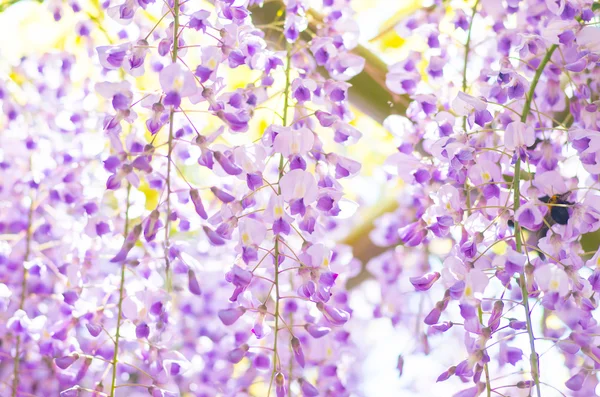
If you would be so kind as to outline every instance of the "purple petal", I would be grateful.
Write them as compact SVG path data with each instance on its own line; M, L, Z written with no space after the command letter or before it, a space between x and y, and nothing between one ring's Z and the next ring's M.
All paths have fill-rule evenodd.
M190 292L195 295L200 296L202 293L201 289L196 277L195 273L190 269L188 272L188 287Z
M218 316L221 321L226 325L231 325L234 323L245 313L245 309L241 307L236 308L221 310L218 312Z
M432 286L442 275L438 272L432 272L420 277L412 277L409 279L411 283L417 291L425 291L429 290Z
M71 354L63 357L57 358L54 360L56 365L61 369L65 369L69 367L76 361L79 359L79 355L77 353L73 353Z

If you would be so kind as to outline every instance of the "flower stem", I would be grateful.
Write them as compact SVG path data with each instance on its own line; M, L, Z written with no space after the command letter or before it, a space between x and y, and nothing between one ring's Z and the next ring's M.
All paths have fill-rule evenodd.
M477 0L473 7L472 12L471 19L469 23L469 26L467 34L467 39L465 45L465 54L463 66L462 83L462 91L466 93L467 85L467 75L468 59L470 51L471 35L472 31L473 21L475 17L477 12L477 8L480 0ZM463 130L467 131L466 130L466 116L463 117Z
M32 229L33 227L32 222L34 206L34 200L32 197L28 213L28 225L26 233L25 251L23 265L23 275L19 305L19 309L23 311L26 297L28 270L26 266L26 263L29 259L31 248ZM15 354L13 368L13 378L12 397L16 397L19 384L19 371L20 353L21 337L19 334L16 339L15 350Z
M277 346L278 342L280 298L279 283L279 238L277 235L276 238L274 247L275 265L275 270L274 286L276 299L275 302L275 310L274 315L275 319L274 332L273 357L273 369L269 386L268 395L269 396L278 365L277 360ZM287 60L285 74L284 107L282 121L283 127L287 126L287 117L289 101L290 79L291 55L290 45L288 43L287 48ZM281 154L279 165L279 170L278 181L280 181L283 175L284 167L284 158ZM278 183L278 194L281 194L281 188Z
M484 367L485 378L486 392L487 397L491 397L491 393L492 391L491 386L491 382L490 378L489 371L488 363L485 363L483 367ZM483 319L483 311L481 307L481 305L479 305L478 310L478 315L479 321L482 326L484 326Z
M169 235L171 211L170 199L171 189L170 177L171 173L171 160L173 145L173 137L174 121L175 107L172 107L169 115L169 125L168 148L167 159L166 192L166 207L165 234L165 248L164 252L165 260L165 274L167 291L171 292L172 286L172 282L170 273L169 248ZM179 16L180 7L179 0L174 0L174 8L173 12L174 16L173 31L172 63L176 63L178 58Z
M477 11L480 0L477 0L473 7L467 35L467 39L465 45L465 52L462 77L462 91L466 93L467 87L467 74L468 60L470 52L470 47L473 24ZM468 186L467 180L464 181L464 190L465 194L467 215L471 216L472 211L471 206L471 192ZM491 386L488 363L485 363L484 365L486 392L487 397L491 397ZM483 325L483 313L480 304L478 309L479 313L479 319L481 324ZM467 116L463 116L463 129L466 134L467 120Z
M491 397L492 390L491 387L489 369L487 362L484 366L485 377L486 381L486 393L487 397Z
M288 376L290 381L288 383L288 395L292 396L291 389L291 384L292 384L291 380L293 379L294 361L293 358L289 360ZM289 321L288 327L291 333L294 326L294 319L293 312L290 311L288 323ZM293 278L294 278L292 273L290 273L289 278L290 286L293 291ZM290 342L289 349L290 358L294 356L293 347ZM285 297L280 297L281 300Z
M117 321L116 331L114 343L114 350L112 364L113 367L111 385L110 397L114 397L116 386L116 379L118 359L120 332L122 313L122 307L124 290L125 280L125 273L126 265L124 261L121 267L121 274L119 294ZM129 218L130 198L131 184L128 184L127 188L125 216L124 235L126 239L129 231Z
M463 74L462 87L463 91L466 91L467 85L467 78L466 73L467 75L468 58L470 50L471 35L472 31L473 21L477 12L477 8L480 0L477 0L473 7L472 12L471 19L469 24L469 28L467 34L467 38L465 46L465 54L463 68Z
M518 276L523 298L523 305L525 309L527 328L531 350L530 360L532 376L536 387L538 397L541 397L539 374L539 359L535 349L535 339L533 332L526 280L524 271ZM530 112L531 106L537 85L545 67L556 49L558 45L553 45L548 50L538 67L536 71L529 90L523 109L521 117L521 122L525 123ZM520 183L521 161L520 157L516 159L513 183L514 190L513 205L513 213L515 215L520 205ZM514 222L515 234L516 251L521 253L522 246L521 228L515 216Z

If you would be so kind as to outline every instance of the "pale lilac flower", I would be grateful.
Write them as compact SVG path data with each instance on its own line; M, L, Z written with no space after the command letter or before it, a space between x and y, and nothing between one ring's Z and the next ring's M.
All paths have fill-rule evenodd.
M183 69L179 64L174 63L163 68L159 75L159 80L162 88L165 93L165 97L163 101L164 105L168 106L179 107L183 98L191 96L195 94L197 90L196 82L191 72Z
M600 28L593 26L584 26L577 34L577 44L590 51L596 53L600 53L600 45L597 39L600 32Z
M523 150L530 146L534 145L535 139L535 133L532 127L522 122L518 121L513 121L507 125L504 138L505 142L505 146L508 150L515 151Z
M545 265L535 269L534 273L535 279L542 291L549 292L556 292L559 296L563 297L570 293L571 288L569 278L569 277L565 271L558 265Z
M281 130L277 130L277 135L273 142L273 148L276 152L280 153L286 157L289 157L293 155L298 155L303 156L313 148L314 140L314 134L307 128L294 129L290 128L282 128Z
M280 181L281 193L285 201L289 202L292 215L299 213L304 215L304 207L311 204L317 199L318 188L314 177L310 172L299 169L295 169L285 174Z
M459 116L466 116L471 127L476 124L482 127L493 119L491 114L487 109L487 103L480 98L474 97L463 92L459 92L456 97L452 102L452 108Z

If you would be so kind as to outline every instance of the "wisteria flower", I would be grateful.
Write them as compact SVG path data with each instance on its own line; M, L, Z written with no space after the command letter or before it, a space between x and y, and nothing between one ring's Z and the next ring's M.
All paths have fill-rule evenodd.
M180 65L174 63L163 68L159 76L161 86L165 93L165 97L163 101L164 105L168 106L179 107L183 98L191 96L195 94L197 90L196 83L192 73L183 69Z

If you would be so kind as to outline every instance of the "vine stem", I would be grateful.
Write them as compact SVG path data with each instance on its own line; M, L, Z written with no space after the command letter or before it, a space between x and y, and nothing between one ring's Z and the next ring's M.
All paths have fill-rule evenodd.
M26 296L28 272L26 265L26 263L29 259L30 251L31 253L32 224L34 205L34 200L32 197L28 212L28 225L26 233L25 251L23 265L23 275L19 305L19 310L23 310L25 302ZM15 350L15 354L13 366L13 378L12 397L16 397L19 384L19 373L21 337L19 334L16 339Z
M277 367L281 364L277 360L278 356L277 351L278 340L279 322L280 312L279 314L280 304L279 277L279 237L276 236L274 248L275 264L274 288L276 296L274 318L275 316L273 354L273 368L267 396L269 397L275 375L277 371ZM290 76L291 56L291 51L289 43L287 47L285 78L284 101L284 108L282 120L283 127L287 126L287 117L289 102ZM284 158L282 153L280 160L278 170L279 168L278 182L282 179L284 168ZM279 182L278 185L278 194L281 194L281 188Z
M477 0L472 9L472 13L467 34L467 39L465 45L465 52L462 77L462 91L466 93L467 87L467 74L468 60L470 52L470 47L473 23L475 18L480 0ZM468 187L467 181L465 179L464 187L467 209L467 214L470 216L472 212L471 205L471 192ZM487 397L491 397L491 391L492 393L488 363L484 364L486 391ZM480 322L483 326L483 313L480 305L478 309ZM466 133L466 125L467 117L463 116L463 129Z
M115 335L112 365L112 373L110 397L114 397L116 386L116 379L118 359L119 343L121 326L122 310L123 297L124 291L126 265L124 261L121 266L119 297L117 319L117 326ZM130 198L131 184L128 184L127 188L125 216L124 235L127 240L129 230L129 218Z
M462 91L466 93L467 85L467 76L468 58L470 51L470 47L472 31L473 21L475 16L477 12L477 8L480 1L481 0L477 0L472 9L472 13L467 34L467 39L465 45L465 54L463 66L462 83ZM466 116L464 116L463 121L463 128L466 132Z
M480 0L477 0L472 9L472 13L467 35L467 39L465 45L465 52L463 68L462 79L462 91L466 93L467 87L467 75L468 59L470 52L470 48L471 38L473 23L475 17L477 13L477 9ZM472 213L471 206L471 193L468 187L467 181L465 179L464 186L465 196L467 208L467 213L469 217ZM466 134L467 120L467 116L463 116L463 129ZM488 391L490 390L490 386L488 381L487 386Z
M171 189L170 177L171 173L171 160L173 145L173 137L174 121L175 107L170 108L169 121L168 151L167 156L166 195L166 207L165 234L165 247L164 251L165 261L165 274L167 291L171 292L172 286L172 282L170 273L169 248L169 235L171 211L170 199ZM174 0L173 15L174 13L173 35L172 63L176 63L178 58L179 17L180 7L179 0Z
M532 376L536 386L537 396L541 397L540 383L539 378L539 359L535 349L535 338L533 333L527 286L525 276L525 270L518 276L523 298L523 304L525 311L527 328L531 350L530 360ZM558 45L552 45L548 50L535 72L523 109L521 116L521 122L525 123L530 112L535 90L544 69ZM521 160L519 156L516 161L513 182L514 191L513 204L513 213L515 215L520 206L520 188ZM515 216L514 220L516 251L522 253L522 245L521 228Z

